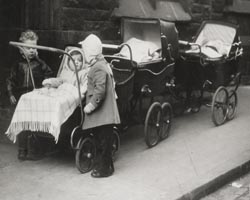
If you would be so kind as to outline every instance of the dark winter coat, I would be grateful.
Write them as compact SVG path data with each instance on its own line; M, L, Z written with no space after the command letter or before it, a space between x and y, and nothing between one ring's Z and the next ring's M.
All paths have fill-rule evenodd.
M28 66L28 61L23 58L21 58L17 63L13 65L11 69L10 76L6 79L7 89L9 96L13 95L16 96L20 96L20 95L29 91L33 89L32 81L31 78ZM47 78L51 77L53 74L52 70L49 67L44 61L37 57L30 61L30 65L32 70L33 75L36 88L40 88L42 85L42 81Z
M96 108L89 114L85 114L85 118L82 129L87 129L96 127L109 124L120 124L120 119L118 109L116 101L114 83L112 75L108 64L105 59L102 57L97 60L93 66L91 66L88 75L88 82L86 98L86 106L89 102Z

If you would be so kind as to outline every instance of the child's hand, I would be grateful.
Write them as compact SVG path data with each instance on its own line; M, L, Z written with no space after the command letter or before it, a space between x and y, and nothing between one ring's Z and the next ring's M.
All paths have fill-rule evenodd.
M64 81L60 78L49 78L44 80L43 80L42 84L44 87L51 88L51 87L56 88L60 86L63 82Z
M90 114L95 108L91 103L88 103L84 108L84 113L86 114Z
M10 97L10 103L13 105L15 105L17 101L16 102L16 98L12 95Z

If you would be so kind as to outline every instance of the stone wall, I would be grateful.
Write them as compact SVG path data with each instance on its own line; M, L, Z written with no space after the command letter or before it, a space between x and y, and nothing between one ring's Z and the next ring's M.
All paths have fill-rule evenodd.
M180 37L180 38L185 39L191 39L191 38L196 32L200 25L203 20L214 20L227 21L223 13L224 8L226 4L226 0L187 0L189 8L188 9L192 17L192 21L190 23L177 25L179 29Z
M119 27L115 20L111 19L112 10L119 5L117 0L63 0L61 3L60 15L58 18L57 26L58 26L60 30L66 31L73 31L68 33L68 39L67 37L69 43L74 42L72 43L82 40L85 36L91 32L97 34L101 39L105 41L110 40L114 40L118 39L117 36L118 29ZM74 31L83 33L79 35L74 35Z

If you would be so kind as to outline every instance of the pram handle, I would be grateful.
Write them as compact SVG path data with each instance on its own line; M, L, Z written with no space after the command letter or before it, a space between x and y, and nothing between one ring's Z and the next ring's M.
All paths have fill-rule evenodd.
M182 40L179 40L178 43L182 45L189 46L201 46L199 44L186 41Z
M134 68L135 66L133 61L132 50L129 44L125 43L123 43L119 45L111 44L102 44L103 49L104 48L108 48L117 50L121 49L125 46L129 49L130 57L131 64Z
M10 45L18 47L19 46L24 47L33 48L41 50L51 51L52 52L65 54L65 50L64 52L63 50L51 47L44 46L38 45L24 44L26 43L16 42L10 41L9 43Z
M110 44L102 44L102 46L103 48L116 49L116 50L120 48L120 45Z
M182 45L189 45L189 42L188 41L180 40L177 42Z

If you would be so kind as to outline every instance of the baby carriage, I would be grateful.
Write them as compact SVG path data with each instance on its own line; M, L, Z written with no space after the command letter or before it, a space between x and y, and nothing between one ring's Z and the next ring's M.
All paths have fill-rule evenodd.
M159 141L168 137L171 125L172 115L172 106L167 102L161 103L155 99L156 96L160 96L166 92L166 86L169 85L173 75L175 63L175 59L178 54L178 35L174 24L163 20L155 19L122 18L121 25L122 45L104 45L105 48L112 48L117 50L116 54L109 55L105 55L106 59L111 65L116 83L116 90L118 97L117 101L122 123L125 127L130 118L134 116L132 113L135 109L139 107L140 122L144 123L144 131L145 141L148 147L154 147ZM146 114L142 111L146 110Z
M187 95L187 104L191 104L192 110L194 112L198 112L202 103L212 107L212 121L217 126L223 124L226 120L230 120L234 118L238 99L236 91L240 83L240 72L238 72L238 67L239 59L242 53L241 43L237 33L237 26L229 23L210 21L204 21L199 29L197 34L194 38L193 42L179 41L180 47L180 58L175 72L176 78L176 85L180 84L186 89ZM213 94L212 101L209 95L205 95L205 93Z
M76 52L83 56L83 52L80 48L71 46L66 47L65 51L59 49L36 45L30 45L17 42L10 42L10 44L18 48L25 53L24 47L29 47L61 54L64 55L60 66L58 72L57 78L52 78L45 81L48 84L57 86L48 89L47 87L37 89L33 83L34 91L22 95L18 103L7 133L14 142L17 134L24 130L29 130L36 136L53 138L56 143L64 136L63 140L67 139L72 148L75 152L75 160L77 168L83 173L91 170L93 165L96 149L92 134L83 132L81 128L84 121L83 106L84 102L84 98L83 94L86 90L87 78L87 72L82 69L78 71L76 64L73 59L73 52ZM114 140L114 147L113 154L118 150L119 144L119 135L115 135ZM70 61L72 61L74 69L70 70L66 67ZM60 84L61 79L69 79L66 83ZM34 83L32 72L30 69L31 80ZM20 123L20 127L16 125ZM29 62L27 58L28 64L29 66Z

